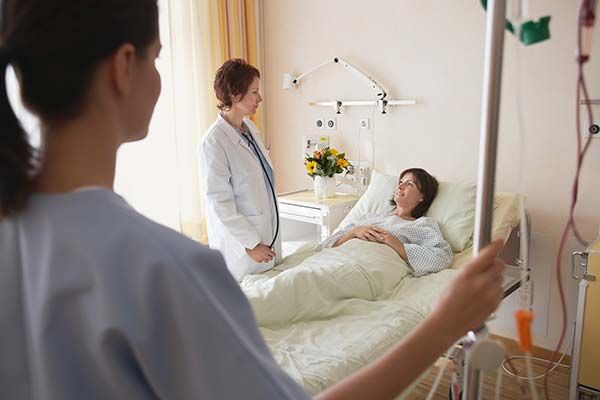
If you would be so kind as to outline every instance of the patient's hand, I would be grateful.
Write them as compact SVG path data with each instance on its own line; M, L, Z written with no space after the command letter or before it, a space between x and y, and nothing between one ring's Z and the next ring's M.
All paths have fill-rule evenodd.
M376 234L376 240L381 243L386 244L392 247L397 246L398 244L402 245L402 242L393 235L393 234L386 230L381 228L374 227L373 229L375 230Z
M378 242L378 238L380 235L380 229L372 226L359 226L352 229L352 234L354 238L356 238L367 241Z
M406 262L408 262L408 258L405 250L403 242L402 242L391 233L384 229L375 227L373 228L376 232L376 238L378 242L387 245L397 252L400 257Z

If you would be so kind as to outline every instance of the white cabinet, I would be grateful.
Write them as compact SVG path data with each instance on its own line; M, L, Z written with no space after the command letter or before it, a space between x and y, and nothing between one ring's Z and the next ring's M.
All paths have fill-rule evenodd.
M322 200L317 199L313 191L306 190L279 195L279 209L281 218L313 224L320 227L320 240L327 238L335 229L356 203L360 197L346 194L338 194L334 197Z

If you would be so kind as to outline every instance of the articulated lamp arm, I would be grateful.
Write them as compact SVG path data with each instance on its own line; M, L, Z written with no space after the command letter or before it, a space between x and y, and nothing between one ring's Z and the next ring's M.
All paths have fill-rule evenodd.
M387 95L387 93L382 86L377 83L373 78L361 71L357 68L348 62L340 58L334 58L334 62L338 63L344 67L369 85L372 90L374 90L378 99L383 100Z
M321 68L332 63L338 64L344 67L344 69L349 71L358 77L364 82L376 93L377 99L382 100L387 96L386 90L372 78L348 62L338 57L333 58L333 59L316 66L304 73L294 78L289 74L284 74L283 85L284 89L289 89L293 86L298 86L303 78Z

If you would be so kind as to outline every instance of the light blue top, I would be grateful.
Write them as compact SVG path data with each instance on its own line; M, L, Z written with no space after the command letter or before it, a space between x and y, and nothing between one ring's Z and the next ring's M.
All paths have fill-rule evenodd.
M121 197L108 190L98 189L59 195L34 195L25 211L0 223L0 398L5 399L233 399L308 399L301 388L277 366L257 328L251 308L239 287L228 271L221 255L145 218L129 207Z
M330 247L339 239L353 228L359 226L372 226L381 228L386 230L396 237L403 245L408 259L407 263L416 277L440 271L450 266L453 259L453 255L450 245L444 238L436 221L428 217L421 217L414 220L406 220L394 214L367 214L355 222L340 229L324 241L319 244L317 251Z

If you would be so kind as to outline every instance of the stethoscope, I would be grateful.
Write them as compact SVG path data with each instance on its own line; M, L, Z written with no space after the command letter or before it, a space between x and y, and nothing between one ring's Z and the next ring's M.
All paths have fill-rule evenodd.
M279 228L280 224L277 200L274 189L274 186L270 178L262 159L261 154L255 142L253 137L247 127L245 131L240 134L247 140L248 144L253 150L257 157L268 182L275 207L276 213L276 228L274 236L269 246L271 248L273 248L277 238L279 232Z

